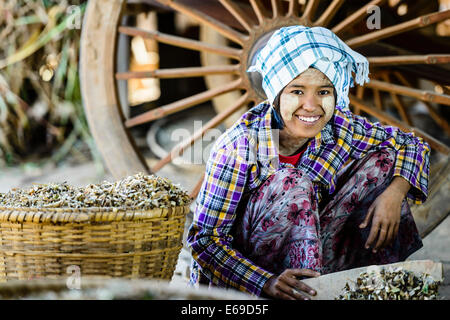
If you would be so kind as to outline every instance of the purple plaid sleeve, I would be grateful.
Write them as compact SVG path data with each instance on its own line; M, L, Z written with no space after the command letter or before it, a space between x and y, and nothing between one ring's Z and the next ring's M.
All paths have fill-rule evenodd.
M247 179L248 165L245 159L246 155L239 155L247 148L242 148L248 143L246 139L240 138L236 145L232 145L227 148L215 148L212 153L207 164L205 177L199 195L192 225L189 230L187 241L192 250L192 256L202 273L214 284L221 287L232 287L259 296L265 283L273 274L257 266L232 247L233 238L230 232L236 217L236 210L242 195Z
M394 176L400 176L406 179L412 186L408 194L409 198L413 199L416 204L422 203L427 199L428 193L429 160L430 148L428 144L421 138L414 135L414 133L407 133L402 131L398 128L390 126L384 126L379 123L371 123L366 118L352 114L354 131L352 146L352 157L356 158L360 158L366 154L370 149L377 148L393 148L397 153L394 169Z

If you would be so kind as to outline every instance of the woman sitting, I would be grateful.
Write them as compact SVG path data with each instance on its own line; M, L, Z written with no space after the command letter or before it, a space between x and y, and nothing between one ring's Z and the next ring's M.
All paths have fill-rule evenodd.
M208 283L221 287L234 288L256 295L286 299L304 299L315 291L306 285L300 279L357 267L403 261L423 245L407 202L407 196L416 203L423 203L427 197L430 148L422 139L393 127L371 122L350 112L348 93L353 83L352 71L359 86L368 81L368 60L351 49L328 29L319 27L290 26L276 31L258 54L255 64L247 71L262 74L262 86L268 99L248 111L216 141L207 164L205 177L198 198L193 222L189 230L188 243L192 250L193 259L191 283Z

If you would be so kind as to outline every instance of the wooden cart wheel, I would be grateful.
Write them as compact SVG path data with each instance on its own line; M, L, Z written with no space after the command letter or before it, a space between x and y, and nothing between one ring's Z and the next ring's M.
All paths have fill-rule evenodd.
M434 137L424 130L416 128L409 115L409 107L402 99L422 101L428 109L430 115L443 133L450 133L447 119L440 113L439 108L450 106L450 96L447 91L449 84L450 43L447 38L436 36L433 26L450 18L450 10L440 11L438 4L428 0L416 1L397 1L373 0L364 4L353 0L181 0L142 0L143 6L137 6L136 1L114 0L90 0L86 10L82 33L80 72L83 101L91 131L108 169L117 178L140 172L156 173L199 139L210 129L215 127L250 105L264 101L264 96L256 73L247 74L246 71L258 51L265 43L273 31L281 27L291 25L322 26L330 28L350 46L367 56L370 62L372 81L363 88L354 88L350 95L351 106L356 113L362 113L374 117L383 123L394 125L423 137L440 156L434 161L440 169L437 185L444 180L447 184L450 172L446 163L450 150L444 142L443 136ZM134 140L131 129L217 98L233 92L235 97L229 105L219 108L220 112L188 139L177 146L150 168ZM206 90L131 117L123 112L117 88L117 81L135 78L157 78L161 80L176 78L208 77L212 75L226 75L226 82L218 84L207 80L210 87ZM115 64L118 34L143 37L173 46L220 57L204 65L140 72L117 72ZM152 30L146 30L127 25L121 25L121 17L127 12L139 12L139 7L149 11L149 5L174 11L196 21L203 26L215 31L227 40L221 43L198 40ZM380 9L382 25L380 29L369 30L367 20L377 13L374 7ZM418 84L420 79L431 81L441 88L441 92L421 88ZM442 220L450 210L448 206L430 214ZM202 176L190 194L195 198L203 180ZM397 117L385 109L388 99L396 111ZM431 231L426 222L422 230ZM432 174L439 172L432 168Z

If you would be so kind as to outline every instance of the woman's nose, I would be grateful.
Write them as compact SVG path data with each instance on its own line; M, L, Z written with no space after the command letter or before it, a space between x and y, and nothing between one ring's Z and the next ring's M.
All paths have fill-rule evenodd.
M303 109L307 111L313 112L317 108L318 104L317 98L312 95L306 95L304 98Z

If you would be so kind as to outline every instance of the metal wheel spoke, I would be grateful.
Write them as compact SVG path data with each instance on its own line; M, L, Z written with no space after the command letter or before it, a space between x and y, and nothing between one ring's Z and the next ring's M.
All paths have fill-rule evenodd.
M378 89L384 91L396 93L402 95L412 97L424 101L439 103L447 105L450 105L450 95L440 94L430 91L410 88L403 86L377 80L371 80L369 83L365 84L366 87Z
M120 26L118 29L119 32L130 36L140 36L144 38L153 39L159 42L175 46L198 51L204 51L221 55L233 58L239 60L241 54L241 50L236 49L228 47L213 45L190 39L171 35L162 33L157 31L149 30L145 30L138 28L132 27Z
M311 21L312 20L319 3L319 0L308 0L307 5L306 3L305 9L303 13L302 17Z
M125 126L129 128L138 125L155 120L174 113L188 108L199 104L209 100L218 95L235 90L239 88L243 80L239 79L226 85L208 90L200 93L177 101L161 107L145 112L135 117L131 118L125 122Z
M270 15L266 9L261 3L260 0L250 0L250 3L256 16L258 20L259 25L261 25L264 23L264 19L270 16Z
M250 24L252 20L248 16L238 5L230 0L219 0L219 1L233 16L250 34L251 30L251 26Z
M372 1L365 5L342 21L331 29L334 33L338 35L346 30L347 30L357 23L367 15L367 9L373 6L380 6L384 4L387 0L372 0Z
M241 45L244 43L247 38L247 36L233 29L221 22L211 17L200 11L177 2L173 1L163 1L163 3L180 13L190 17L199 22L215 30L221 34L225 37Z
M414 55L392 56L368 57L369 65L378 66L384 66L404 64L443 64L450 63L450 55L444 54L429 54L425 55Z
M170 162L175 158L179 156L189 147L197 140L202 137L207 131L217 126L239 109L243 105L248 101L248 93L245 93L230 108L225 110L218 114L206 123L201 129L196 132L189 138L185 141L174 147L168 154L168 155L159 161L151 168L153 172L157 172L163 167Z
M381 121L393 126L399 127L402 131L412 132L421 137L427 142L429 143L432 148L446 155L450 154L450 148L438 140L419 129L411 127L401 122L385 112L374 107L366 104L356 97L350 94L349 95L350 103L353 105L357 105L360 109L370 115L375 117Z
M193 67L165 69L146 71L124 72L120 72L116 73L116 79L121 80L149 78L169 79L174 78L203 77L201 76L216 74L228 74L237 73L239 70L239 65L221 65L217 66Z
M345 1L346 0L333 0L333 1L322 14L314 24L318 26L327 27L330 22L338 11L342 5Z
M346 41L347 45L354 48L371 43L389 37L412 30L417 28L421 28L450 18L450 10L445 10L447 11L437 12L421 16L411 20L389 27L378 30L365 35L352 38Z

